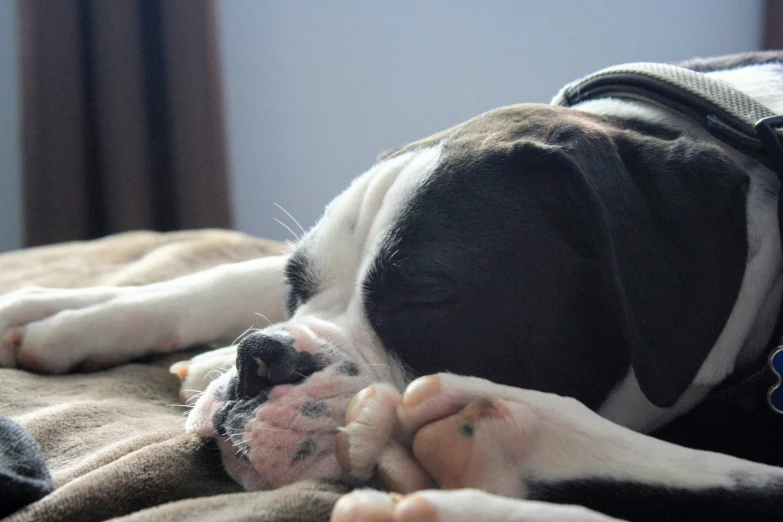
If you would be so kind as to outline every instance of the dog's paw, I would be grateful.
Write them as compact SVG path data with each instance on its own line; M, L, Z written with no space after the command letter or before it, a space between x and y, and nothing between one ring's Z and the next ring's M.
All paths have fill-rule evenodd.
M169 368L171 372L179 377L182 382L179 397L183 404L192 406L195 400L206 390L210 383L235 366L236 356L236 346L230 346L213 350L198 355L189 360L177 362Z
M67 354L60 350L47 349L47 346L53 348L52 332L69 325L69 321L80 310L87 309L114 299L128 290L115 287L100 287L81 289L56 289L31 286L22 288L16 291L0 296L0 367L21 367L32 370L49 373L56 373L67 370L70 366ZM72 337L79 334L72 327L68 333Z
M498 385L482 379L442 374L420 378L410 384L402 397L386 387L375 385L357 396L347 416L347 425L336 442L338 458L345 468L360 479L374 472L380 484L394 491L408 492L434 485L443 489L476 488L506 497L527 498L530 488L538 484L589 477L598 472L617 450L611 441L623 442L626 430L600 417L576 400L550 394Z
M405 496L398 494L388 494L373 490L357 490L340 498L332 511L330 522L472 522L479 520L486 522L506 522L522 520L532 522L616 522L618 520L579 506L557 505L532 501L514 500L471 489L446 491L423 491Z
M153 352L168 352L182 347L182 342L175 330L177 309L160 297L166 297L144 287L98 287L78 289L56 289L28 287L0 297L0 367L18 367L41 373L63 373L78 367L88 370L102 369Z
M341 466L355 478L361 480L368 480L374 476L383 484L394 485L395 491L410 492L433 487L433 482L408 449L399 442L400 438L397 411L402 401L402 396L397 390L386 384L375 384L363 390L353 398L346 411L346 424L337 435L335 443L335 451Z

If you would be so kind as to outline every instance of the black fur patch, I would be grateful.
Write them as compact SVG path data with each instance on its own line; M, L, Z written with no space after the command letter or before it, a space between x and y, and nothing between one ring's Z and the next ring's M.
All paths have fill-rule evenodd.
M521 105L492 111L449 131L439 164L399 214L363 282L367 318L385 346L420 375L445 371L482 377L498 383L574 397L596 409L632 366L646 396L659 407L671 406L692 381L730 315L742 280L747 254L745 198L749 177L718 147L659 129L652 135L638 124L621 126L616 120L543 105ZM446 136L439 135L404 149L433 145Z
M293 463L304 460L311 455L317 450L317 446L313 440L308 438L303 441L299 446L291 461Z
M290 256L285 268L285 279L288 286L288 291L285 297L285 305L289 316L293 315L296 309L312 297L318 290L318 282L309 267L309 261L305 250L299 249Z
M304 404L301 410L302 415L309 418L318 418L324 416L328 411L328 405L324 402L311 401Z
M357 376L360 372L358 365L352 361L345 361L337 367L337 373L348 376Z
M236 391L238 379L236 375L233 375L226 384L218 389L216 393L216 398L220 400L227 401L231 401L237 399Z
M780 520L783 509L783 481L772 481L763 487L740 481L732 488L718 488L686 489L640 483L597 479L590 479L546 484L542 483L530 485L528 498L532 500L581 505L605 514L635 522L682 521L739 522L755 522Z
M213 424L218 432L222 436L233 436L243 431L251 418L255 409L266 401L266 394L249 400L234 400L225 402L214 414L212 420Z

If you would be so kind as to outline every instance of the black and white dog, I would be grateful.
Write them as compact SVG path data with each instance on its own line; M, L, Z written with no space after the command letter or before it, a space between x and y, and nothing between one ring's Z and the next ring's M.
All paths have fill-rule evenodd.
M187 430L218 440L228 472L247 489L273 488L305 477L371 479L399 492L423 491L403 498L370 491L357 491L338 502L333 520L610 520L770 520L783 518L783 468L678 445L645 435L687 417L718 385L767 356L781 304L783 257L777 219L778 177L767 167L714 139L698 125L667 110L639 102L604 99L569 108L524 104L498 109L386 155L329 204L323 216L288 255L223 266L164 283L138 287L71 290L25 289L0 298L0 365L57 373L85 364L100 368L139 356L246 334L238 346L212 351L173 368L184 380L185 400L205 389L188 417ZM783 114L783 66L764 54L692 62ZM721 433L691 431L690 445L707 449ZM783 431L752 440L779 440L766 454L783 454ZM261 316L270 326L247 333ZM761 403L737 405L753 412L767 407Z

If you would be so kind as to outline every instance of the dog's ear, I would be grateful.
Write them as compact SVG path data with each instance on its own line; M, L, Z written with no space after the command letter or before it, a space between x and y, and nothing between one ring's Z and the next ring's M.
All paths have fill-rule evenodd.
M574 136L567 132L548 140L567 169L573 208L568 235L580 248L590 250L598 265L603 287L630 349L631 363L642 391L651 402L660 407L672 406L693 380L719 336L734 306L742 281L747 255L746 220L746 197L749 181L743 170L719 148L682 138L663 140L620 131L617 136Z

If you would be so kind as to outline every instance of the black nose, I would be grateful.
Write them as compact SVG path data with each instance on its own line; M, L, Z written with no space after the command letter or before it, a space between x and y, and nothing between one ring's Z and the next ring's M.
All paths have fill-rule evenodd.
M277 384L296 384L322 368L319 359L308 352L300 352L295 349L292 341L282 341L274 337L258 332L245 337L238 346L236 363L237 371L237 382L236 391L239 399L256 397L262 390L268 389ZM265 369L260 368L259 363L263 363Z

